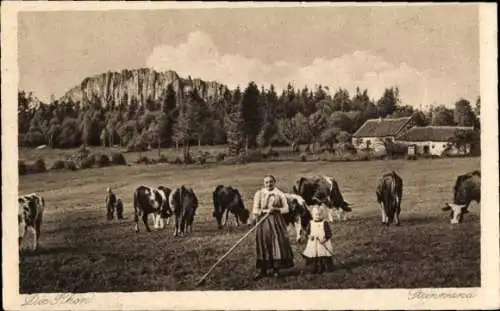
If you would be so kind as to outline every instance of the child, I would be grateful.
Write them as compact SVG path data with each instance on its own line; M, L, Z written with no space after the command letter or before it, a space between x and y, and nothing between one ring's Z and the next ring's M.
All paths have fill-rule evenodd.
M123 219L123 204L121 200L122 199L117 198L117 197L111 188L107 188L105 201L105 205L107 210L107 218L108 220L112 220L114 215L114 211L116 208L117 218L119 219Z
M331 271L333 264L333 258L332 260L333 250L331 239L332 235L329 223L324 219L323 210L320 206L314 206L312 210L312 219L306 231L307 237L307 246L302 254L306 259L308 265L313 265L313 273L322 273L326 270Z

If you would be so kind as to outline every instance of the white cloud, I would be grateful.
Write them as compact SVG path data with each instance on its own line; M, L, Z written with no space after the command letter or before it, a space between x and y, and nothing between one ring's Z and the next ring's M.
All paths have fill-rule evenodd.
M314 59L308 66L300 66L282 60L272 64L266 64L257 59L246 58L239 55L222 54L209 36L202 32L197 31L189 34L186 42L176 46L162 45L155 47L147 61L147 66L159 70L174 70L182 76L190 75L194 78L201 78L205 80L215 80L234 88L239 84L242 89L252 80L258 84L268 86L273 83L277 89L285 88L289 81L296 87L301 88L305 86L313 87L317 84L328 86L333 93L339 87L345 88L352 94L358 85L361 89L367 88L370 96L376 99L380 97L386 87L399 86L402 103L417 106L421 105L425 106L434 102L452 105L460 91L452 84L447 84L445 80L431 77L404 63L394 64L375 55L368 51L358 51L335 58L327 59L320 57Z

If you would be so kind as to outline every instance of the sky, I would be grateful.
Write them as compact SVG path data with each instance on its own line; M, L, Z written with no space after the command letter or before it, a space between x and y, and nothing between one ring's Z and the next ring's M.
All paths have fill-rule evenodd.
M479 11L476 5L433 6L428 6L247 8L105 11L77 11L21 12L18 17L18 57L20 77L19 88L31 92L42 101L49 101L52 94L57 98L87 77L108 71L148 67L159 71L174 70L181 76L219 81L234 89L238 84L243 89L251 80L267 88L272 82L279 91L290 82L297 88L312 87L318 84L329 87L332 96L337 88L346 88L352 96L357 86L368 91L371 98L378 99L386 87L399 86L402 104L425 108L432 104L451 106L462 97L474 103L479 93Z

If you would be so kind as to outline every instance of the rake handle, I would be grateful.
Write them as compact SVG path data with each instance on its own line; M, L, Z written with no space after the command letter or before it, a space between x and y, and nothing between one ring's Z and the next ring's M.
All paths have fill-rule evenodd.
M256 224L229 249L224 255L220 257L217 261L202 277L198 282L196 285L196 287L203 283L203 282L210 273L214 270L216 266L224 260L240 243L251 233L266 219L268 218L270 214L268 213L262 217Z

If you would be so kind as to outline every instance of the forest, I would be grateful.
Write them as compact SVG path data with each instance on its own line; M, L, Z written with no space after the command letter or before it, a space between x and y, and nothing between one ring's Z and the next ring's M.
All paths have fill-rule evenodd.
M401 102L398 87L387 87L380 98L374 100L366 90L356 89L354 95L340 87L331 95L330 88L319 85L312 88L295 89L290 83L279 95L272 84L269 88L260 87L254 82L250 82L242 91L239 86L234 90L226 89L220 98L203 98L196 87L188 86L182 88L184 94L178 94L170 83L157 99L138 100L135 96L118 104L107 102L104 97L93 94L75 102L68 96L46 103L32 104L37 101L33 93L23 90L18 91L18 116L19 146L32 148L45 144L52 148L73 148L83 146L120 146L132 151L137 151L160 147L180 147L184 157L189 156L189 148L193 145L227 145L228 155L237 155L248 150L287 145L294 151L298 151L298 146L303 143L313 152L324 145L333 150L336 144L350 142L351 136L366 120L373 118L391 118L412 116L418 126L435 125L452 125L480 127L480 96L473 105L468 100L461 98L456 101L454 110L443 105L437 105L424 112Z

